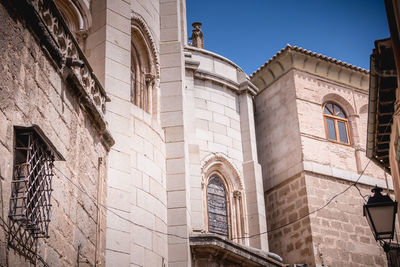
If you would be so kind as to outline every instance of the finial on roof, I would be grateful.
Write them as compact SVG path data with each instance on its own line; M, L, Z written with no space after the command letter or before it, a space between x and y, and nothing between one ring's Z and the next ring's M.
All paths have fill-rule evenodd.
M191 41L192 39L192 46L204 49L204 43L203 34L201 30L201 26L203 24L200 22L193 22L192 25L194 29L192 31L192 35L190 38Z

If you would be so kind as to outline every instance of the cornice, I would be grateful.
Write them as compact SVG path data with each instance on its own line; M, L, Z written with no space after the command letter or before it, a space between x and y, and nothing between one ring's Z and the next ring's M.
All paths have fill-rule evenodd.
M209 51L200 48L190 47L185 47L185 69L193 71L194 78L202 80L208 80L226 87L239 94L247 92L254 96L258 93L258 88L250 81L249 77L245 74L241 68L231 61L219 55ZM213 71L202 69L200 61L194 60L192 54L208 57L212 57L213 59L217 59L229 65L236 70L237 76L235 80L232 79L220 73L217 73Z
M107 128L107 124L105 120L105 103L110 101L104 89L98 80L85 56L56 6L54 2L50 0L16 0L14 1L9 1L10 4L26 23L31 31L38 40L44 52L48 57L56 70L65 81L70 84L70 88L76 92L82 107L96 126L99 132L102 142L108 151L115 142Z
M254 72L250 77L251 81L262 90L268 87L286 73L292 69L294 69L318 76L335 82L360 89L367 92L368 91L369 71L341 61L294 46L287 45L285 48L280 51L270 59L261 67Z

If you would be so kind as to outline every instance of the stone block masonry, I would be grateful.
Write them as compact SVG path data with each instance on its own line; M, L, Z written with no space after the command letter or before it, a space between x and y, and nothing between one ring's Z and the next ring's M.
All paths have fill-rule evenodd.
M0 74L0 149L1 203L0 217L7 219L14 160L14 126L28 126L37 125L63 156L66 161L56 161L53 180L53 190L51 200L51 221L49 225L49 238L38 240L38 253L49 266L71 266L80 261L93 265L97 262L102 266L105 261L105 210L97 210L97 202L102 203L106 196L106 184L107 148L90 110L84 110L77 90L64 80L48 51L37 43L36 36L26 28L25 21L17 15L11 5L4 6L2 2L0 9L0 56L1 65ZM24 266L28 264L21 255L7 248L6 233L2 227L0 231L0 266ZM84 193L65 178L63 174L89 194Z
M386 264L385 254L374 239L365 219L362 215L363 200L354 186L334 200L325 208L308 216L306 215L323 206L334 196L352 184L363 174L358 185L364 195L369 195L372 187L376 184L386 187L386 178L391 189L391 177L385 174L378 166L371 162L365 170L369 160L365 157L366 118L369 74L365 70L295 47L288 46L253 74L251 79L261 90L255 98L256 112L258 152L263 172L268 230L271 251L280 254L286 263L308 263L314 266L382 266ZM343 109L347 122L349 143L341 143L327 139L323 107L327 103L333 103Z

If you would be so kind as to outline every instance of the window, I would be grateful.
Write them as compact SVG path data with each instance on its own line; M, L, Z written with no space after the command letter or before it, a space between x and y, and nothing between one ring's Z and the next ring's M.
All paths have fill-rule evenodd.
M156 70L155 57L151 47L152 43L143 23L140 19L132 19L131 36L131 102L148 113L155 113L156 97L156 90L155 86Z
M218 153L209 155L204 161L202 169L202 187L203 199L202 203L204 208L204 230L207 232L221 235L235 242L248 245L248 226L245 219L246 210L244 189L242 183L243 179L240 175L237 169L224 154Z
M25 128L21 127L15 128L14 165L13 177L11 183L11 193L9 214L9 218L21 228L28 232L33 238L48 237L48 225L50 221L50 212L51 206L50 201L52 189L52 178L53 174L52 169L55 158L62 159L62 157L54 148L37 126Z
M209 232L220 234L228 237L228 224L227 203L227 199L225 186L221 180L217 175L213 174L210 178L207 188L207 196L208 214L208 218Z
M346 144L350 144L348 124L348 120L343 110L338 105L331 103L326 103L323 108L323 113L325 126L326 134L327 139L333 141Z

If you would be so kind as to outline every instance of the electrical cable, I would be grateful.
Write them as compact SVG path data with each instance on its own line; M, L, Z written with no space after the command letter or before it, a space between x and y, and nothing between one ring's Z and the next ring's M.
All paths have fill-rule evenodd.
M1 226L7 233L12 235L15 241L16 239L17 243L27 251L32 254L46 267L50 267L42 257L34 251L33 252L30 248L26 247L24 243L11 231L10 227L0 215Z
M256 234L243 237L234 239L242 239L255 237L270 233L283 228L299 221L323 209L329 205L332 201L349 190L353 185L357 189L364 202L366 201L360 190L357 185L370 163L372 159L369 159L366 165L355 182L352 183L342 191L336 194L329 199L325 204L318 208L292 221L280 226L273 229ZM116 216L123 220L128 222L134 225L148 230L153 232L158 233L163 235L176 237L182 239L188 239L188 237L179 236L175 234L167 233L147 227L147 226L136 223L122 216L117 213L111 208L102 204L98 204L112 213ZM80 191L88 196L97 208L99 208L97 204L95 199L91 196L82 188L76 184L66 175L59 169L55 165L54 167L55 169ZM384 132L386 132L393 119L393 115L386 127ZM394 115L397 115L400 109L395 111Z
M110 207L103 204L99 203L99 207L100 206L114 214L116 216L123 220L128 222L134 225L145 229L156 233L164 235L171 236L183 239L188 239L188 237L183 237L175 234L167 233L158 230L152 229L144 225L139 224L131 220L124 217L117 213ZM89 197L90 199L97 208L99 208L97 204L95 199L91 196L85 190L75 183L66 175L59 169L55 166L53 168L55 169L63 176L73 185L80 191Z

